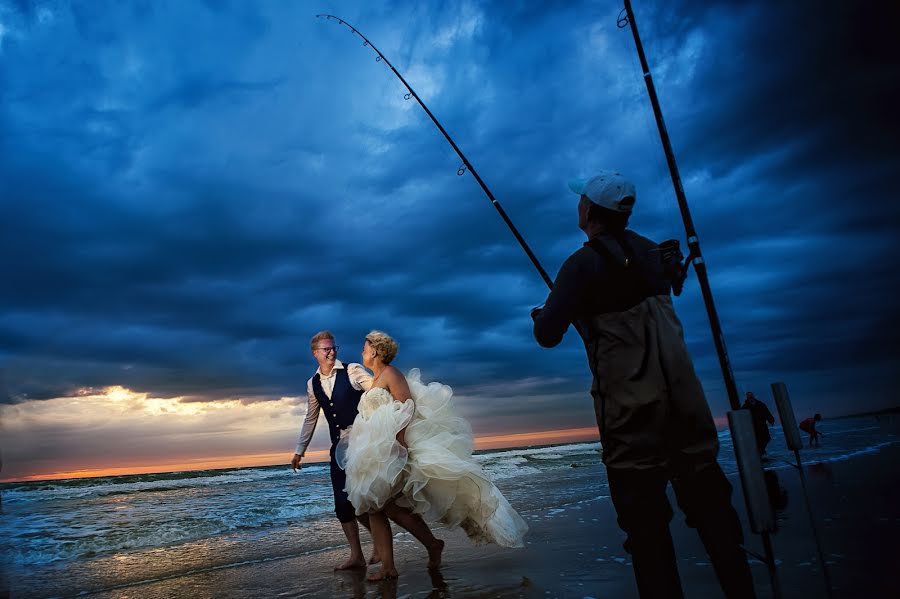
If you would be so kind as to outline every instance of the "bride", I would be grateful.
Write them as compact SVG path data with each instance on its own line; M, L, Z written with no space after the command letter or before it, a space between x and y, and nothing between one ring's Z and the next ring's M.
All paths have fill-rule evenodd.
M366 336L362 353L363 365L373 371L372 387L361 397L358 416L337 449L338 460L346 472L346 490L358 516L368 512L375 551L381 558L382 570L368 578L373 581L396 577L389 516L401 512L416 514L428 521L461 527L475 543L489 542L508 547L521 547L528 527L472 457L473 439L470 425L455 414L451 404L452 389L439 383L422 384L418 369L411 370L408 379L390 363L397 354L398 345L391 337L381 331L372 331Z

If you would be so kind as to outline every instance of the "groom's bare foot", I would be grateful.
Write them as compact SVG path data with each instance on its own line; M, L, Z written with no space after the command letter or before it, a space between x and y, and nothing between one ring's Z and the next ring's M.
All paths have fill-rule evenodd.
M441 564L442 554L445 545L444 541L437 539L428 549L428 555L429 559L427 565L428 569L434 569L439 568Z
M339 571L355 569L362 569L366 568L366 563L364 559L360 556L361 557L352 557L343 563L339 565L334 567L334 571Z
M377 552L373 552L368 561L369 566L370 565L377 564L381 562L381 558L379 554Z
M375 573L367 577L367 581L372 582L376 582L395 579L398 578L399 575L396 569L391 569L386 572L383 568Z

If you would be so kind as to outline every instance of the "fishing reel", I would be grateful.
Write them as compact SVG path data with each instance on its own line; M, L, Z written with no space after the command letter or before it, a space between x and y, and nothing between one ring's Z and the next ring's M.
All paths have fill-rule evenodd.
M683 285L687 277L688 269L694 258L694 254L690 254L686 261L680 249L680 242L676 239L664 240L659 245L660 257L663 267L664 273L671 285L673 294L679 297L683 290Z

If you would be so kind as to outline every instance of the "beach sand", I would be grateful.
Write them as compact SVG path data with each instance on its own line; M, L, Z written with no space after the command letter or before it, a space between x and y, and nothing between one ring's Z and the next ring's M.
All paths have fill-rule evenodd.
M245 597L637 597L629 557L622 548L623 536L615 524L615 514L608 497L598 497L566 505L523 513L531 528L525 549L505 550L490 546L472 547L461 532L441 529L435 533L447 542L442 569L433 576L425 570L425 552L407 533L397 533L395 543L400 580L375 584L364 582L365 572L335 573L330 569L346 555L346 547L324 549L309 554L220 567L91 594L102 598ZM879 451L806 468L810 494L836 597L900 597L900 448L896 442ZM784 597L826 597L797 472L792 467L775 470L787 502L779 514L780 529L773 538ZM686 527L678 510L671 524L685 593L689 597L722 597L711 568L696 533ZM772 597L767 568L755 559L752 565L758 597ZM748 534L747 547L762 554L761 538ZM735 504L743 514L743 499L736 484ZM544 479L534 493L553 493ZM363 543L368 554L372 545Z

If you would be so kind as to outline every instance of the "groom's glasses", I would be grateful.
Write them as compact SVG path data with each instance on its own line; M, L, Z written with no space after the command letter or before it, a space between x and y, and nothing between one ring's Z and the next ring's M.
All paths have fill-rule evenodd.
M331 353L335 353L339 350L339 346L333 346L331 347L325 347L315 348L320 351L321 351L327 355L327 354Z

